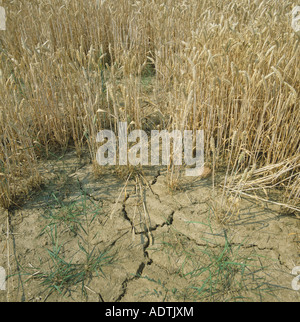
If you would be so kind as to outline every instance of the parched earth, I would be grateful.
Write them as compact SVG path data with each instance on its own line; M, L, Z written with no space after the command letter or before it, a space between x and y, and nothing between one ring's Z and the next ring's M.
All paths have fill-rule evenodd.
M300 301L300 292L292 289L292 281L296 276L291 274L293 268L300 265L300 220L293 214L283 214L278 206L258 203L254 200L242 198L232 209L219 209L222 192L216 177L216 191L212 191L212 180L210 174L196 180L183 179L180 189L174 192L169 190L164 169L152 168L145 169L144 174L134 174L127 183L109 169L96 178L93 174L92 165L85 159L79 160L71 152L62 160L49 161L42 166L44 183L40 190L33 193L20 209L15 209L9 212L2 210L0 216L0 266L4 267L9 276L6 291L0 291L0 301L101 301L99 302L182 301ZM226 215L230 220L225 224L220 224L220 218ZM80 281L76 276L83 277Z

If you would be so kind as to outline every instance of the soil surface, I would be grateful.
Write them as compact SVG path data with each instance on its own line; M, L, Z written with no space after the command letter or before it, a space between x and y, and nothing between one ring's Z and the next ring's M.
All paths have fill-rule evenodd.
M9 211L0 210L0 266L4 267L9 276L6 291L0 291L0 301L24 301L28 302L47 301L134 301L295 301L300 302L300 292L292 289L292 280L296 277L291 274L294 267L300 265L300 220L293 214L283 214L278 206L259 203L254 200L242 198L230 209L227 204L220 208L222 192L217 179L214 193L210 171L199 179L184 179L178 191L170 191L167 184L167 176L164 169L152 168L145 169L143 176L136 176L126 182L109 169L95 178L91 163L84 159L80 160L70 152L61 161L53 160L42 165L44 183L40 190L32 193L22 207ZM58 269L66 264L85 274L82 280L64 278L62 283L63 268L58 275ZM224 224L219 223L224 213L230 220Z

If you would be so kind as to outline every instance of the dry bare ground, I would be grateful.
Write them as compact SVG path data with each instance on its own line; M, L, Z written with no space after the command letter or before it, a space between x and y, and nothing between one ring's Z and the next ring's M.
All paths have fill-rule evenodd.
M0 32L0 255L0 264L9 275L6 292L0 291L0 301L299 301L300 293L292 288L292 269L300 264L300 183L299 34L291 28L291 12L297 1L281 2L273 0L254 1L114 0L98 1L41 0L33 1L1 1L7 13L7 29ZM172 156L168 167L98 166L96 134L103 129L116 130L120 121L129 122L128 130L142 129L148 134L153 130L205 130L205 172L201 177L189 178L184 176L184 167L175 167Z
M23 207L10 212L9 220L10 238L6 239L7 225L5 216L0 217L1 239L0 246L3 251L3 264L13 276L9 277L7 293L1 293L1 300L20 301L177 301L300 301L299 292L293 290L291 284L295 276L291 275L291 270L296 264L299 257L300 223L295 216L282 214L278 206L266 204L258 204L251 199L243 198L228 224L220 226L215 214L216 200L222 195L222 189L218 189L212 197L212 176L187 181L180 191L169 193L166 172L162 169L145 168L144 175L152 188L146 187L142 196L138 189L139 185L133 180L127 183L126 192L122 191L124 181L109 171L96 180L88 160L79 161L71 151L62 161L52 161L43 165L44 173L49 179L47 186L35 193ZM5 253L10 254L8 263ZM146 211L142 207L145 200ZM99 253L102 257L98 264ZM92 255L88 260L87 253Z

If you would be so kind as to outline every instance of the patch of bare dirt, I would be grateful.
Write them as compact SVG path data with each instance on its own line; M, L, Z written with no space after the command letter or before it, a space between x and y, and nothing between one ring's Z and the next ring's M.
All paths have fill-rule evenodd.
M44 176L47 180L41 190L30 197L23 207L9 212L0 211L0 266L4 267L9 275L6 292L0 290L0 301L195 301L300 301L300 292L292 289L291 283L294 277L291 273L292 269L300 264L300 220L293 216L282 215L278 207L258 204L252 200L243 198L239 203L239 209L226 225L221 225L217 219L215 205L223 192L217 188L213 195L210 173L200 179L186 182L183 189L172 193L168 188L165 173L160 169L146 169L145 173L149 186L141 181L130 180L124 189L125 182L112 173L107 173L95 178L88 160L79 160L70 153L61 161L44 164ZM48 284L57 264L53 259L55 249L59 249L59 258L85 272L84 283L66 283L63 294L58 290L50 292L54 282L59 283L58 275ZM99 260L100 266L93 260L87 261L87 253Z

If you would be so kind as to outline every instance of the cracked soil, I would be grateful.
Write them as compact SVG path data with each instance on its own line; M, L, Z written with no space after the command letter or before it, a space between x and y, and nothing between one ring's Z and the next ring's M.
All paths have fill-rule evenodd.
M44 164L46 182L42 188L31 195L21 208L3 213L0 217L0 265L7 269L10 276L7 283L7 292L0 292L0 301L114 301L118 302L159 301L291 301L300 302L300 292L292 289L291 283L294 277L291 273L292 269L300 263L300 220L296 216L283 214L279 207L258 203L253 200L242 198L239 205L239 210L224 227L217 222L214 210L215 201L221 196L217 188L213 197L211 175L187 183L182 190L171 193L167 188L165 171L154 168L145 170L145 176L151 187L130 180L124 189L125 181L108 171L97 178L93 176L92 166L84 160L79 160L70 153L63 161ZM102 252L107 251L114 259L107 265L103 265L101 274L91 273L86 280L83 293L81 284L72 286L63 294L56 292L49 293L38 274L49 270L53 265L48 251L53 247L49 233L50 222L45 215L47 209L59 213L63 204L81 204L85 195L85 219L90 223L85 230L84 238L89 248ZM57 238L63 258L75 264L84 261L82 252L78 251L83 235L79 227L68 225L62 221L57 227Z

